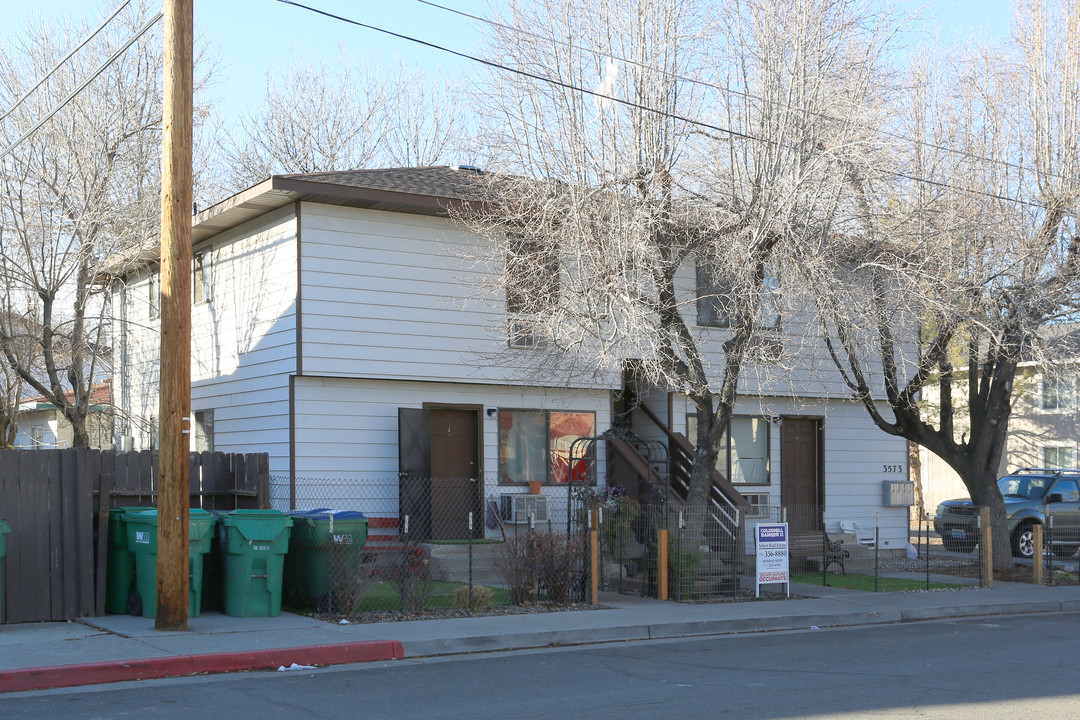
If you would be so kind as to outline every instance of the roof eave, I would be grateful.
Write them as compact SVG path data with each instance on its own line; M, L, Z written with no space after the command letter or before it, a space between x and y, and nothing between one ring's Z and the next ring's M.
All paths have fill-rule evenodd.
M446 217L451 209L473 205L472 201L445 197L359 187L303 179L293 176L276 175L195 215L192 226L192 241L196 244L268 212L298 201L308 201L406 213Z

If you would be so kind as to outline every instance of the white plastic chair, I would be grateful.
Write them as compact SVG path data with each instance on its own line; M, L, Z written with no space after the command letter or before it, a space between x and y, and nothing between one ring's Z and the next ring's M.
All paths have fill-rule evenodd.
M869 547L874 547L876 543L875 533L871 530L865 530L855 521L846 520L840 522L840 528L843 533L855 535L857 543Z

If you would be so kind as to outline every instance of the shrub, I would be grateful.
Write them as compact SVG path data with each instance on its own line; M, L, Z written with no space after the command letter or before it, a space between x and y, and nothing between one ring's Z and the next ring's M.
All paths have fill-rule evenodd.
M470 606L470 586L459 587L454 594L454 601L455 607L481 611L490 609L493 605L494 595L493 591L490 587L479 585L475 585L471 587L472 594Z
M437 586L436 563L427 548L421 545L408 545L404 552L394 558L394 564L386 570L386 577L396 588L401 600L401 611L408 613L418 613L425 609L427 602L434 593Z
M536 553L536 574L538 583L544 587L549 602L564 605L570 602L574 571L580 567L584 545L581 536L546 531L533 533Z
M494 558L494 565L509 589L509 599L512 604L522 605L530 600L537 581L536 572L536 553L535 532L509 536L502 544Z
M351 614L358 610L362 599L379 581L375 563L359 562L354 553L340 552L337 546L330 548L327 560L330 588L329 596L326 600L328 607L324 609L330 613Z

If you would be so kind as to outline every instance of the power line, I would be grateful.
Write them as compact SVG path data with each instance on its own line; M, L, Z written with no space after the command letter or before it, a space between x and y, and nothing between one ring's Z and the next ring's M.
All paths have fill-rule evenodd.
M384 34L427 47L499 70L515 74L548 84L668 118L691 125L707 129L737 138L749 140L771 145L778 145L777 141L771 140L652 107L595 91L558 80L511 67L452 49L427 41L348 18L291 0L276 0L281 3L294 6L338 21ZM1039 204L1003 195L957 186L947 182L927 179L896 171L884 170L884 173L899 178L999 200L1042 209Z
M581 53L589 53L606 56L623 63L670 76L679 81L704 87L784 109L801 113L834 122L845 122L844 119L825 113L805 110L772 100L768 100L749 92L666 71L639 61L627 59L611 53L605 53L569 42L541 35L522 28L512 26L428 0L416 0L418 3L495 27L517 35L522 35L546 42L551 42ZM945 146L935 143L910 137L890 130L870 128L872 133L928 148L1023 171L1033 172L1030 167L1004 160L986 157L964 150Z
M6 157L9 153L50 119L103 72L162 17L163 12L159 11L146 23L93 73L42 118L0 153L0 159Z
M50 79L53 74L103 29L130 3L130 0L125 0L122 4L91 33L41 78L42 79L17 100L14 105L0 116L0 121L5 119L34 92Z

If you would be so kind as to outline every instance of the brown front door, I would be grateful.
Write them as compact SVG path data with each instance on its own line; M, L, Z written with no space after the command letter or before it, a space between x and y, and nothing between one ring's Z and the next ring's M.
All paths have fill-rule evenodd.
M478 410L451 408L431 408L430 413L431 508L432 539L462 539L468 537L468 514L472 511L474 532L481 527L479 487L478 436Z
M823 495L820 481L819 422L815 419L784 417L781 426L781 500L788 513L789 521L807 530L820 529L820 513L816 508L821 505Z

